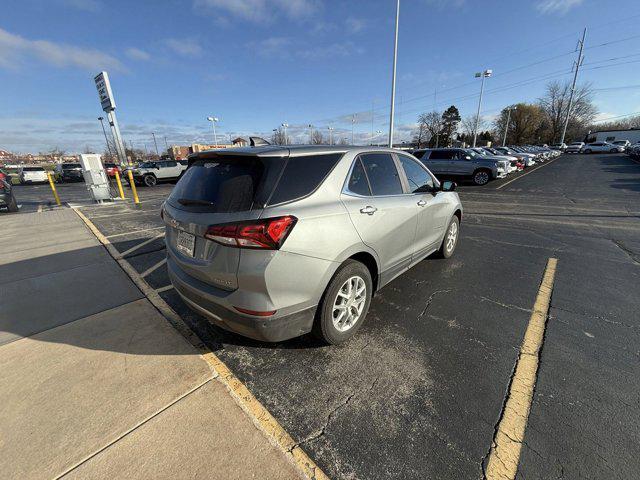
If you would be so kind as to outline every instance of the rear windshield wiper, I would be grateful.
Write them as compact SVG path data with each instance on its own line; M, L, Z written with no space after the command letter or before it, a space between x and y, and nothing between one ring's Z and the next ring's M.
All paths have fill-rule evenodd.
M185 206L190 205L194 205L213 206L214 202L204 200L196 199L195 199L182 198L177 200L180 204Z

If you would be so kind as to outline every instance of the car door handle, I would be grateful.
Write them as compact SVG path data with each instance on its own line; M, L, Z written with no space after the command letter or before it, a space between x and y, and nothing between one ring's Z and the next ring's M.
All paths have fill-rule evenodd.
M428 204L427 203L425 200L421 200L417 202L417 205L421 207L422 207Z
M372 206L367 206L365 207L360 209L360 213L364 214L373 215L377 210L377 208Z

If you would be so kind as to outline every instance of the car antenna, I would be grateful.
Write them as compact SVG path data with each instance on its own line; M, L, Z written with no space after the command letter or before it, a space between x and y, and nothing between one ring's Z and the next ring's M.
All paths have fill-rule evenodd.
M268 141L260 137L258 137L250 136L249 138L251 147L259 146L272 145Z

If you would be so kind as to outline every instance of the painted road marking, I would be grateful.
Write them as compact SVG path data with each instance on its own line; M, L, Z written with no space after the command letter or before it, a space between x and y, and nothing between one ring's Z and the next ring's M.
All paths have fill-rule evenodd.
M496 190L500 189L513 182L522 178L527 175L536 171L552 163L559 158L560 158L560 156L548 161L547 161L541 165L529 171L528 171L521 175L509 181L502 184L496 188Z
M38 206L37 213L42 213L43 209L43 204L39 204Z
M287 459L308 479L321 480L329 480L326 475L282 427L279 423L222 361L215 354L209 350L199 337L186 325L182 319L160 296L157 290L152 289L149 285L125 259L121 258L119 252L88 218L78 209L74 209L77 215L81 218L96 237L147 298L167 320L180 333L195 347L202 352L201 356L213 371L214 375L228 390L238 405L249 415L255 426L267 436L270 442L280 449Z
M157 269L159 268L167 262L167 261L166 257L164 259L152 266L142 273L140 274L142 278L146 277Z
M146 240L136 245L125 251L120 254L120 258L122 258L129 254L150 243L162 237L164 237L164 232L160 234Z
M506 403L490 450L485 476L486 480L511 480L515 479L534 391L539 363L539 357L544 338L545 331L557 264L557 259L549 258L519 354L514 374L510 385Z
M140 229L127 232L120 233L106 236L106 238L110 239L118 237L125 236L142 232L157 230L166 228L164 227L166 226L158 226L160 227L155 227L144 229Z
M168 291L174 288L173 285L166 285L168 286L161 287L155 290L158 293L162 293L166 291Z

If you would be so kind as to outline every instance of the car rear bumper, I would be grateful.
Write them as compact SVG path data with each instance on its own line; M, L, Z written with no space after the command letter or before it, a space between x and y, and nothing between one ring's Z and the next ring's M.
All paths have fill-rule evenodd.
M214 324L224 329L256 340L268 342L277 342L287 340L310 332L312 327L315 314L316 306L305 308L299 311L279 316L263 317L246 315L232 310L228 299L234 293L214 287L190 276L183 271L169 255L167 264L170 280L175 289L188 306L197 313L201 314Z

